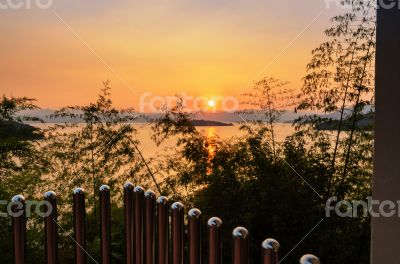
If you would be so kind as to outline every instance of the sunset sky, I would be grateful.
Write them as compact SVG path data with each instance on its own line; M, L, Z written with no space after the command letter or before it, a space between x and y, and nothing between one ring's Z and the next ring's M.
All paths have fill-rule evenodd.
M324 40L323 31L329 24L329 18L341 11L335 7L327 9L325 0L123 0L119 1L103 0L55 0L50 8L43 10L37 8L13 10L0 10L0 31L2 35L0 43L0 94L35 97L42 108L56 108L61 106L87 103L94 100L103 80L110 79L114 101L117 107L138 107L140 96L145 93L163 96L184 92L192 96L238 96L257 76L274 76L291 82L292 88L298 88L312 49Z

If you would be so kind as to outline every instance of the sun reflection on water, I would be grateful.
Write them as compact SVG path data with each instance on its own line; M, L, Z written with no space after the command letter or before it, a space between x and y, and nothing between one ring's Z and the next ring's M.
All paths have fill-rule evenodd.
M208 162L207 175L210 175L212 172L212 161L215 156L216 152L216 137L217 137L215 128L213 127L207 127L205 130L205 135L206 139L205 146L207 150L208 154Z

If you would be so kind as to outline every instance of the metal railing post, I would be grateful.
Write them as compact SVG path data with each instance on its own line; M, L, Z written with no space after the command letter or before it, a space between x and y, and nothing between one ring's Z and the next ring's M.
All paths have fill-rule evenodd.
M155 206L156 196L154 192L149 190L144 193L144 241L145 239L144 246L145 246L144 261L145 264L154 264L155 258Z
M320 264L320 261L316 256L309 254L302 256L300 260L300 264Z
M169 202L167 197L162 196L157 199L157 264L169 264Z
M100 216L101 229L100 244L100 248L101 264L109 264L111 260L110 261L111 239L111 215L110 192L110 187L106 185L102 185L99 190Z
M269 238L269 239L264 240L261 247L262 253L262 263L265 264L278 264L279 260L279 255L278 257L279 252L280 244L274 239Z
M17 195L12 198L11 214L12 220L13 238L14 252L14 256L15 264L26 264L26 228L25 199L23 195Z
M76 188L73 193L73 197L74 227L74 237L76 245L75 246L75 260L76 264L86 264L87 260L86 251L85 253L86 247L85 220L85 194L83 188Z
M125 236L125 256L126 264L133 264L134 262L134 218L133 211L134 213L133 202L133 193L134 187L132 183L128 182L127 181L124 185L124 214Z
M48 215L44 219L45 225L45 229L46 261L47 264L54 264L58 263L58 234L57 211L57 205L56 196L55 192L49 191L44 194L44 198L48 205L47 209Z
M247 229L243 227L238 227L233 230L232 236L233 234L233 253L232 257L233 259L232 263L235 264L247 264L249 263L248 254L248 240L249 234Z
M135 264L143 264L143 247L144 249L143 242L144 242L143 237L143 215L144 209L143 211L144 197L144 190L142 187L138 186L134 188L134 210L135 212L134 217L135 227L134 231L135 241Z
M172 236L172 264L183 264L184 260L184 208L183 204L179 202L175 202L171 207L171 214Z
M223 224L221 219L217 217L213 217L208 220L207 224L209 229L209 264L222 264L222 224Z
M189 264L200 264L201 262L201 211L198 209L191 209L188 214L188 229L189 251Z

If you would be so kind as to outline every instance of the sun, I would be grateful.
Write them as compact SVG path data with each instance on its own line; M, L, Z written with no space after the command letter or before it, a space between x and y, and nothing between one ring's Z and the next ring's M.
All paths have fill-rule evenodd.
M216 105L216 104L215 100L209 100L207 104L208 104L209 107L215 107Z

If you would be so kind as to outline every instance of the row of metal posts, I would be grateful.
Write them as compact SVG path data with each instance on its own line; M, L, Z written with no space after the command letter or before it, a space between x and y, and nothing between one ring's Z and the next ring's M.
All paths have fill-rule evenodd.
M157 199L153 190L146 191L141 187L136 187L131 183L127 182L124 186L125 264L184 264L184 205L176 201L169 208L169 202L167 197L162 196ZM85 193L83 189L77 187L73 193L74 240L75 244L75 264L86 264L90 254L86 251L85 220ZM111 209L110 188L104 184L100 189L99 195L100 211L100 264L107 264L111 263ZM23 196L17 195L11 201L16 204L11 207L15 213L12 217L14 253L15 264L26 264L26 229L25 200ZM47 264L58 264L58 231L56 194L52 192L46 192L45 199L52 211L44 218L45 225L46 259ZM191 209L188 213L188 258L189 264L201 264L201 212L197 209ZM207 221L208 231L208 264L222 264L222 220L216 217L212 217ZM249 233L245 227L238 227L233 230L232 264L249 264L248 252ZM266 239L261 246L262 250L261 263L266 264L279 264L279 243L273 239ZM318 258L312 255L304 255L299 262L303 264L311 264L320 263ZM171 240L169 238L170 216L171 218ZM171 252L169 245L171 241Z

